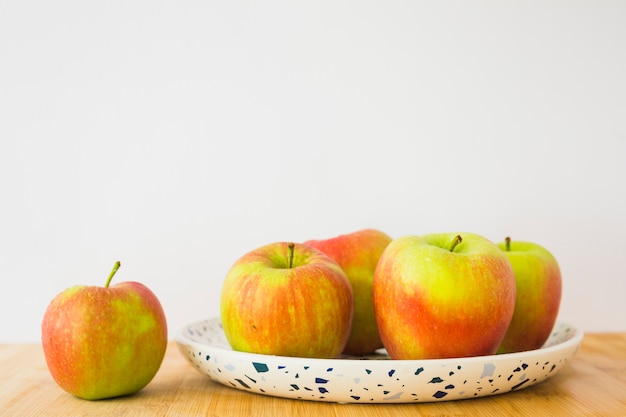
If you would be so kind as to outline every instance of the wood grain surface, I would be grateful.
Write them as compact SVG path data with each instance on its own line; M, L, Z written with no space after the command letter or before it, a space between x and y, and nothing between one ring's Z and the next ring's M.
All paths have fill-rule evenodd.
M217 384L198 372L188 364L174 343L170 342L162 367L152 382L137 394L121 398L97 401L80 400L62 391L54 382L48 372L40 345L0 345L0 416L65 416L125 416L129 417L182 416L238 416L247 417L324 416L351 417L406 416L453 417L468 416L583 416L626 417L626 333L594 333L585 335L581 347L573 360L555 376L540 384L518 391L488 397L448 402L409 404L340 404L284 399L252 394Z

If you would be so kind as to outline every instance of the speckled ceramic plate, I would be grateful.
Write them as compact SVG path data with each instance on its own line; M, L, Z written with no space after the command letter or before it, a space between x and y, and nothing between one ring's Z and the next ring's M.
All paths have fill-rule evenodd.
M253 354L233 351L226 340L219 318L213 318L193 323L184 327L177 336L176 341L181 352L198 371L221 384L248 392L295 399L335 402L364 403L401 403L446 401L473 398L505 393L526 388L550 378L566 365L574 356L582 340L583 333L568 324L558 323L543 348L519 353L465 358L426 360L391 360L384 352L364 358L310 359Z

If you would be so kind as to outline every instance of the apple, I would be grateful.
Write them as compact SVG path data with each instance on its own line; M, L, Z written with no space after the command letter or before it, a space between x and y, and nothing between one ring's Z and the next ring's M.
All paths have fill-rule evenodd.
M337 262L345 273L351 284L354 297L354 315L350 335L343 354L359 356L372 353L383 346L377 327L372 300L372 287L374 272L379 259L383 251L392 240L389 236L381 231L373 229L363 229L358 231L322 240L309 240L303 244L319 249Z
M511 321L515 305L516 287L515 277L511 265L503 251L496 245L482 236L470 233L440 233L420 236L406 236L393 240L382 254L375 272L373 284L373 298L378 327L384 346L392 359L430 359L479 356L495 354L503 339Z
M112 286L108 286L121 264L117 261L104 287L76 285L58 294L47 307L42 322L42 342L46 363L53 378L62 389L80 398L94 400L133 394L146 386L158 371L165 353L167 344L167 328L165 314L157 297L143 284L136 282L123 282Z
M252 353L309 358L336 358L341 354L347 342L353 315L353 294L348 278L337 263L319 250L297 243L276 242L265 245L246 253L233 264L225 277L220 299L220 314L225 335L233 350Z
M504 242L498 244L510 261L516 278L517 286L516 304L511 324L497 353L507 353L531 350L540 348L547 341L556 321L560 305L562 290L562 279L560 269L556 259L546 248L532 242L514 241L507 237Z

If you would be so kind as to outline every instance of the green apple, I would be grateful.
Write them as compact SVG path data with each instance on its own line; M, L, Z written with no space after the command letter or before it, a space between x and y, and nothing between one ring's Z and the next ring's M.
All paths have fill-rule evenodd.
M353 315L353 294L348 278L337 263L319 250L300 244L277 242L260 247L245 254L235 262L228 272L223 284L220 301L220 314L225 335L233 350L246 352L285 356L315 358L334 358L339 356L345 347L348 338Z
M560 269L556 259L547 249L535 243L519 241L512 241L507 237L504 242L498 244L510 261L516 277L517 287L516 304L511 324L497 353L507 353L531 350L540 348L547 340L554 326L559 310L562 291L562 279Z
M430 359L490 355L494 354L502 341L511 321L515 305L516 287L515 278L510 262L498 246L481 236L470 233L442 233L419 236L406 236L393 240L382 254L375 272L373 286L373 297L378 326L384 346L393 359Z
M372 300L372 285L375 268L382 253L392 239L381 231L373 229L363 229L358 231L322 240L308 240L304 244L319 249L337 262L341 267L350 281L354 296L354 315L350 335L344 351L345 354L358 356L368 354L383 346L377 327Z
M167 327L165 314L159 301L152 291L139 282L123 282L112 286L108 286L121 263L117 262L103 287L77 285L62 292L53 299L45 312L42 323L42 344L46 362L52 377L62 389L80 398L94 400L133 394L146 386L156 374L162 362L167 346Z

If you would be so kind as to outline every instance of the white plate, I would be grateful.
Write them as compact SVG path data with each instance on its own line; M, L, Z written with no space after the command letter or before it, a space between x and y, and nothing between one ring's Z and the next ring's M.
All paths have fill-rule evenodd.
M518 353L464 358L425 360L391 360L384 352L364 358L318 359L299 358L254 354L233 351L226 340L219 318L213 318L186 325L175 338L179 348L189 362L200 372L215 381L227 386L249 392L286 398L333 402L360 403L401 403L446 401L473 398L505 393L526 388L550 378L566 365L574 356L583 338L583 333L568 324L558 323L544 346L540 349Z

